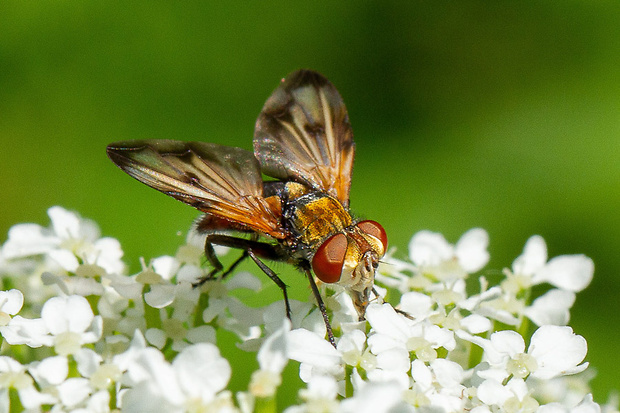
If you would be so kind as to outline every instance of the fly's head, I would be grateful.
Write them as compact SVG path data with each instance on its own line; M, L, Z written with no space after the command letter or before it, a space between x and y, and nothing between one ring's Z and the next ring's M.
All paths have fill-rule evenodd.
M318 279L326 283L338 283L347 289L351 296L360 320L363 320L365 312L374 283L376 269L387 248L387 235L382 226L374 221L366 220L358 223L346 231L333 235L323 242L312 258L312 268Z

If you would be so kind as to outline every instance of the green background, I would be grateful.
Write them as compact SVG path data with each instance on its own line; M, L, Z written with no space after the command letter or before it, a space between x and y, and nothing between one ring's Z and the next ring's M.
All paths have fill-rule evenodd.
M619 388L620 252L620 5L613 1L432 2L271 2L213 4L205 2L0 2L0 157L1 185L0 239L15 223L34 222L47 225L46 208L60 204L100 223L104 234L119 238L135 271L139 257L174 253L181 240L179 235L197 215L194 210L128 178L105 157L105 144L119 140L157 138L205 141L250 148L254 122L264 102L281 77L298 68L313 68L331 79L345 99L356 138L357 153L351 197L354 212L383 223L393 245L406 255L408 239L421 228L441 232L453 243L466 230L479 225L490 233L491 270L509 266L531 234L541 234L548 243L550 256L583 252L594 259L596 269L593 284L578 296L570 325L589 342L588 360L599 372L593 383L595 399L602 403L611 388Z

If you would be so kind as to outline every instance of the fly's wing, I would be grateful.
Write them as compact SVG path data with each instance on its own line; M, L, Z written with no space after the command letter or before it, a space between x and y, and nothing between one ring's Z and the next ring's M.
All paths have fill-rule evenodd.
M306 70L299 70L286 77L266 102L256 123L254 141L254 153L266 175L283 180L293 180L334 196L346 207L349 203L349 194L354 155L354 142L346 108L340 95L336 89L327 79L317 72Z
M279 204L269 203L263 196L260 166L253 154L243 149L199 142L184 142L168 140L147 140L112 143L107 148L108 157L118 166L132 177L153 188L211 215L239 225L243 228L260 232L276 238L283 238L284 234L280 227L281 214Z

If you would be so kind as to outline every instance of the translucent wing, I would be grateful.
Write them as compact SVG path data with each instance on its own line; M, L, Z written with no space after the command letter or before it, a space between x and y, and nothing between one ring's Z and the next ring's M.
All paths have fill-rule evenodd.
M354 154L353 136L344 102L335 87L324 77L318 73L307 70L299 70L286 77L266 102L256 124L254 140L254 152L265 174L279 179L296 181L325 192L337 198L344 206L348 206L350 185Z
M283 238L284 234L280 227L281 212L278 204L268 202L263 196L260 166L255 157L249 152L242 149L201 142L184 142L168 140L146 140L112 143L107 148L108 157L118 166L131 176L145 184L213 216L231 222L234 226L256 231L278 238Z

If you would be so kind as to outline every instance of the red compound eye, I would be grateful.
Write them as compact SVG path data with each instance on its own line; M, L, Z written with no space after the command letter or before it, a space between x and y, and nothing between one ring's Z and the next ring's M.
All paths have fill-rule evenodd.
M314 272L319 279L326 283L334 283L339 281L341 274L347 249L347 237L341 233L330 237L319 247L312 260L312 267Z
M375 221L369 220L358 222L357 226L364 232L378 239L381 243L383 247L384 253L387 249L388 242L387 235L384 229L380 224Z

